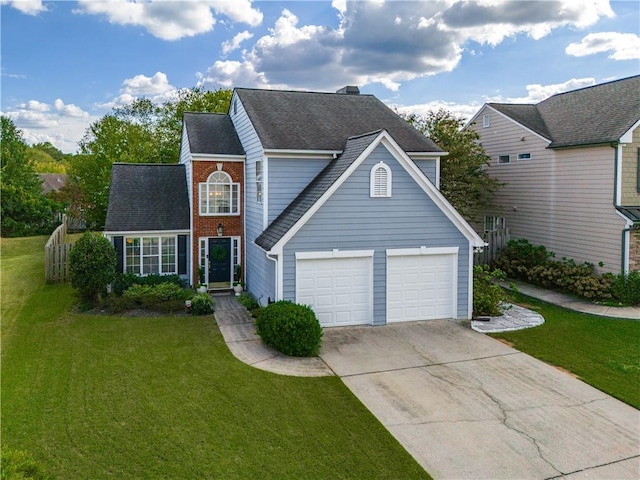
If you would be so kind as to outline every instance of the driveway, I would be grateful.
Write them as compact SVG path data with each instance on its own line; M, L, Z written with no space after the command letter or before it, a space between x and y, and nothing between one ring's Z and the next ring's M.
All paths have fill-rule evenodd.
M640 479L640 412L557 369L454 321L431 321L376 327L352 327L325 329L320 357L435 479L523 479L527 478L606 479Z

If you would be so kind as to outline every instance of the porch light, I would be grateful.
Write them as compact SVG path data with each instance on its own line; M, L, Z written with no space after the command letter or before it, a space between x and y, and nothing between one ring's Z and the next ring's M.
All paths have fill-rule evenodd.
M223 234L223 226L220 222L217 227L217 234L218 236L222 236Z

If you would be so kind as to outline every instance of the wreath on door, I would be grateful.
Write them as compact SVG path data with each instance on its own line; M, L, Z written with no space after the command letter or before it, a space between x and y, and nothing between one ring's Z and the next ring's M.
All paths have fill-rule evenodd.
M211 254L213 260L217 262L221 262L225 261L228 257L229 253L227 249L220 245L217 245L213 247Z

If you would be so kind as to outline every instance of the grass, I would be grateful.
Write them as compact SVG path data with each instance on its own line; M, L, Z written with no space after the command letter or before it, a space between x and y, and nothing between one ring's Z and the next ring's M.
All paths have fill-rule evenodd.
M2 298L2 446L28 453L49 473L58 478L362 478L431 478L337 378L294 378L267 373L242 364L230 354L212 317L179 317L131 318L71 313L74 296L69 285L44 285L43 248L46 237L21 239L2 239L1 262Z
M546 323L542 326L525 330L493 334L493 337L507 340L517 349L553 365L561 367L576 375L587 383L635 407L640 409L640 322L634 320L614 319L575 312L542 302L516 293L515 302L543 314Z

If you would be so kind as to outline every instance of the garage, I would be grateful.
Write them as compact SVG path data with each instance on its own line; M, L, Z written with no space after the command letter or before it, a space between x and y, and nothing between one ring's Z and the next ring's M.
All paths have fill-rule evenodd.
M372 320L372 267L373 251L334 251L330 252L296 252L296 303L312 306L322 327L370 324Z
M387 250L387 323L396 322L456 318L457 279L457 247L445 248L421 248Z

